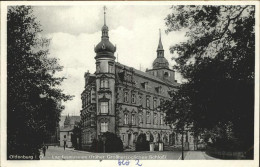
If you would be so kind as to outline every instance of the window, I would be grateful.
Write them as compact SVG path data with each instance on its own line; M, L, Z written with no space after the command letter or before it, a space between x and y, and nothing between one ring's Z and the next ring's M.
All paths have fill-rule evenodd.
M91 121L91 126L94 126L95 124L95 119L93 114L91 114L90 123Z
M100 63L96 64L96 72L99 73L100 71Z
M109 73L113 73L113 65L111 64L109 64Z
M132 103L136 103L136 98L135 94L132 94L131 97Z
M157 71L154 71L154 76L157 76Z
M148 96L146 99L146 107L149 108L150 108L150 100Z
M91 103L91 95L92 94L88 93L87 100L87 105Z
M157 117L157 113L154 113L154 124L158 124Z
M143 120L141 113L139 116L139 124L142 124Z
M125 135L123 133L122 137L122 141L126 140L125 139Z
M124 114L124 124L128 124L128 114Z
M146 117L147 121L146 119L147 124L150 124L150 113L148 111L146 115L147 119Z
M163 105L164 101L164 99L160 99L160 105Z
M132 114L131 121L133 126L134 124L135 126L135 114Z
M169 75L169 73L168 72L164 72L164 77L168 77Z
M107 114L108 112L108 102L101 102L101 114Z
M146 137L147 141L150 141L150 134L146 134Z
M128 92L125 92L124 95L124 102L128 102Z
M160 124L163 124L164 122L164 118L162 114L161 115L160 120Z
M154 99L153 106L154 110L155 109L157 108L157 101L158 100Z
M103 78L102 80L101 78L101 88L108 88L108 80Z
M107 132L108 130L108 123L106 122L102 122L101 125L101 132Z

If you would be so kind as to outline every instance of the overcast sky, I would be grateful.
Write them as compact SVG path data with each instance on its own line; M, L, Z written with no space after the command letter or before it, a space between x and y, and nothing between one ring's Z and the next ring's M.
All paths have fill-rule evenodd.
M34 9L35 14L42 26L43 30L43 35L52 39L50 45L50 56L58 58L60 65L64 66L64 70L59 74L68 78L61 84L64 92L75 96L73 100L65 103L65 109L61 115L80 115L81 103L80 95L84 89L84 73L88 71L94 74L95 70L95 58L94 45L97 45L101 39L101 30L103 23L103 6L91 6L62 6L58 7L54 6L36 7ZM168 51L171 45L185 41L185 32L173 32L165 35L165 18L171 11L169 6L124 6L120 5L116 6L108 5L106 18L109 29L109 33L110 41L117 46L116 56L118 53L118 61L123 64L139 69L143 71L147 68L152 68L152 63L156 56L156 50L158 45L159 35L159 29L162 29L162 40L166 58L168 59L170 66L174 65L174 61L170 59L174 56ZM180 82L180 75L175 78Z

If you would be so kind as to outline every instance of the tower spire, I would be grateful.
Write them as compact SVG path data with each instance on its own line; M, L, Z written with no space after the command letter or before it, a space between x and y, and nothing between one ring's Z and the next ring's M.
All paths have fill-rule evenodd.
M161 29L159 29L159 42L158 46L157 51L163 51L163 47L161 39Z
M102 28L102 37L100 38L104 39L108 39L109 38L108 34L108 30L109 31L107 26L106 23L106 10L107 10L106 6L103 7L104 11L104 24Z
M164 55L164 51L161 38L161 29L159 29L159 42L157 50L157 58L154 60L153 65L153 69L167 68L167 69L169 68L169 64L167 60L165 59Z
M103 7L104 11L104 25L106 25L106 8L107 10L106 6Z

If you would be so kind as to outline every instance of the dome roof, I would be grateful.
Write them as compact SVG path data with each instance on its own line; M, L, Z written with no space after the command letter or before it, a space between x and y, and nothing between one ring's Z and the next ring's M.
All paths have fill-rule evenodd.
M116 47L107 39L102 39L100 43L99 41L99 44L95 47L95 51L96 53L105 52L109 52L114 53L116 51Z
M164 68L169 68L169 63L166 58L162 57L158 57L154 60L153 65L153 69Z
M116 52L116 48L109 40L108 31L109 31L107 26L104 23L104 26L102 28L102 35L101 40L95 48L96 49L94 49L97 55L96 54L96 58L103 57L110 57L115 58L114 56L115 50Z

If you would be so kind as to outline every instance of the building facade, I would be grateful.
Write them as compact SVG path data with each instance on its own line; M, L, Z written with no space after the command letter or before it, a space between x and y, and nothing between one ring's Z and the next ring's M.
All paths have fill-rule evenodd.
M167 146L181 145L181 135L175 134L170 125L165 124L165 113L158 108L163 101L170 98L169 92L178 89L179 85L175 79L175 71L169 68L169 64L164 55L164 51L161 36L159 38L159 42L157 50L157 55L153 63L153 68L144 72L116 62L114 54L116 52L116 48L109 40L108 28L104 20L104 25L102 28L101 42L95 47L96 72L93 74L85 73L85 88L81 95L82 103L81 117L82 131L82 148L87 149L91 145L93 138L97 139L105 132L111 132L120 136L123 143L126 148L134 148L138 135L142 133L146 134L147 140L151 142L162 142ZM193 137L190 141L188 137L187 141L193 142ZM189 147L194 147L190 145Z
M80 122L80 118L81 120L80 116L68 116L70 115L66 116L62 126L60 127L59 134L60 143L59 143L63 148L64 144L64 141L66 141L66 147L72 147L72 139L73 131L74 127L78 125Z

